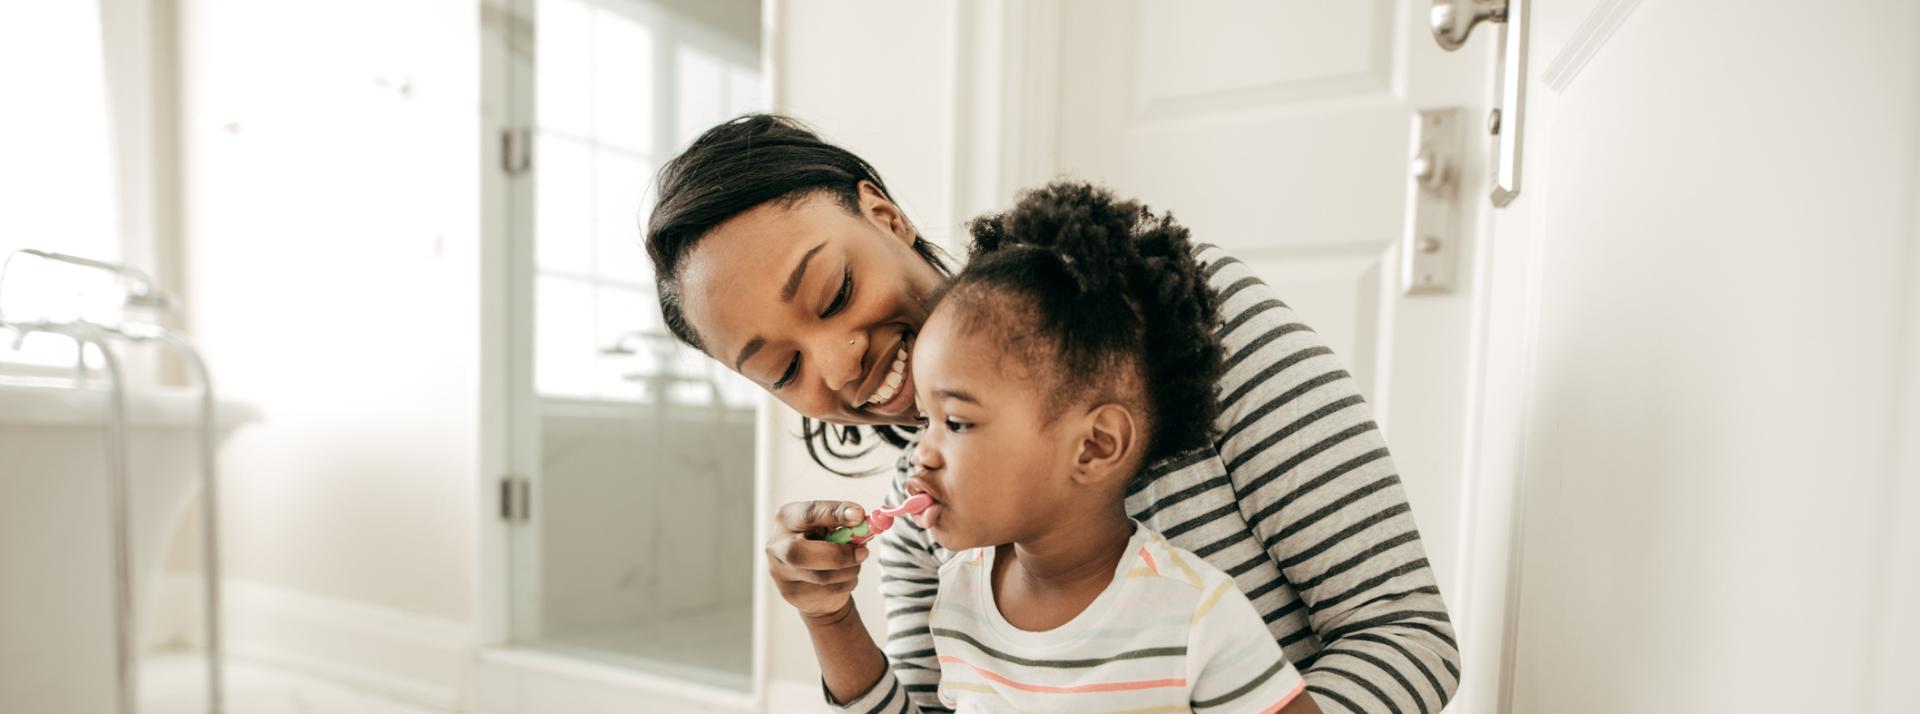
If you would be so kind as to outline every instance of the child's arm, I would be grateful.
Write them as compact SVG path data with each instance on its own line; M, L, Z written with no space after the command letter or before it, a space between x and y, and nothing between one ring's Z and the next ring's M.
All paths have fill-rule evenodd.
M1195 611L1189 634L1187 655L1191 706L1196 714L1320 714L1320 710L1305 690L1305 680L1287 658L1254 609L1232 580L1224 578L1213 584Z

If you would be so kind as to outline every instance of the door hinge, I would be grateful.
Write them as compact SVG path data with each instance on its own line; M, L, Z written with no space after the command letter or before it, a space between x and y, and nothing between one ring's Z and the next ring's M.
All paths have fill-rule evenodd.
M530 129L524 127L501 129L501 159L503 172L509 176L516 176L524 174L530 170L532 145Z
M500 478L500 517L510 523L525 523L530 521L531 509L531 496L530 481L523 477L510 475Z

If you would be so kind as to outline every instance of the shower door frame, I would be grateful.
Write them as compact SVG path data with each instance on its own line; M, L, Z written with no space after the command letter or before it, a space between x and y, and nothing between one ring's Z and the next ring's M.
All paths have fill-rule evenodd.
M481 7L482 217L481 440L476 501L478 541L474 608L478 651L472 699L488 711L535 712L558 701L576 701L589 692L594 701L617 702L621 708L678 706L689 712L764 712L766 703L768 594L762 576L753 580L749 689L746 693L674 680L645 670L611 665L530 646L542 617L537 579L515 576L540 559L540 398L534 386L534 172L528 156L535 119L535 0L483 0ZM763 395L755 410L754 513L770 513L766 476L775 409ZM762 7L762 95L771 99L778 0L766 0ZM754 543L764 542L768 533L766 519L754 518ZM764 554L755 549L755 573L765 573ZM508 498L523 483L526 499Z

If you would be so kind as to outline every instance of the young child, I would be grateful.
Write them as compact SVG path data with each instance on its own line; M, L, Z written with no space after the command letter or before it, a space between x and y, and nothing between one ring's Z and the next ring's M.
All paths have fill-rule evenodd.
M1194 257L1185 228L1089 184L1057 183L1026 195L1011 212L975 220L969 266L949 284L915 341L911 381L927 423L912 452L908 494L928 493L935 504L913 519L955 556L942 566L930 620L940 672L940 702L961 712L1317 712L1299 675L1232 578L1128 517L1122 501L1146 464L1209 443L1218 409L1214 387L1225 365L1213 331L1218 303Z

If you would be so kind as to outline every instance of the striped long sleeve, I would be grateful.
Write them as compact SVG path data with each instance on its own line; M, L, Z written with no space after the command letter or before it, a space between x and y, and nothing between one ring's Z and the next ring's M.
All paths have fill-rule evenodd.
M828 703L843 711L865 714L893 714L949 712L938 700L940 669L930 628L929 615L938 591L940 567L952 554L934 543L930 535L909 519L897 519L893 527L873 542L878 545L871 550L881 567L881 588L885 601L888 636L882 647L888 658L888 668L878 683L858 699L840 706L828 696ZM889 504L905 501L906 456L904 452L895 471Z
M1460 658L1449 617L1426 559L1398 473L1358 386L1321 339L1246 266L1214 245L1200 245L1197 252L1221 301L1220 334L1230 362L1220 385L1222 434L1215 446L1177 455L1149 468L1126 497L1129 514L1232 577L1290 660L1304 671L1309 691L1324 712L1438 712L1458 687ZM908 520L878 540L887 610L889 668L875 688L842 709L855 712L939 712L939 670L927 619L937 592L939 566L951 556ZM903 497L904 456L894 478L894 503Z
M1438 712L1457 688L1459 655L1448 615L1422 547L1412 513L1388 450L1355 383L1325 344L1248 267L1211 245L1202 245L1200 255L1221 298L1222 336L1230 366L1222 384L1222 437L1217 445L1241 513L1257 541L1278 567L1293 601L1279 607L1305 616L1275 631L1281 645L1305 670L1310 692L1324 712Z

